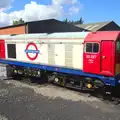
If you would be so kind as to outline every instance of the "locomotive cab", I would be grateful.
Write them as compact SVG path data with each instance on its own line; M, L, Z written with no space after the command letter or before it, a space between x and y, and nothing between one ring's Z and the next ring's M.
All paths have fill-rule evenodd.
M98 74L106 76L115 76L115 75L120 73L120 32L118 31L108 31L104 32L100 31L101 32L90 33L85 39L84 44L83 63L83 68L84 72L96 74Z

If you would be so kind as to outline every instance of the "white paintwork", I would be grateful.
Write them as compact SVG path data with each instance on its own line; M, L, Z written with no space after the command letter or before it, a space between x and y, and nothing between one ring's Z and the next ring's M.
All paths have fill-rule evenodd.
M7 45L8 41L10 43L16 44L16 59L13 60L19 61L35 63L40 64L45 64L49 65L48 62L48 44L54 44L55 48L54 60L53 65L73 68L78 69L83 69L83 43L85 38L88 34L90 32L76 32L74 33L55 33L48 35L50 34L32 34L24 35L10 36L6 36L5 39L6 45L5 43L6 51L6 56L7 54ZM36 43L37 46L40 51L40 53L37 58L36 60L32 61L28 59L26 54L25 51L26 47L29 42L33 42ZM71 66L66 66L65 63L65 44L71 44L73 45L72 50L72 62ZM33 53L29 53L29 55L33 56ZM31 47L32 51L33 50L35 49ZM8 59L12 59L7 57L6 57ZM2 38L4 38L3 36Z
M48 62L48 44L41 44L43 45L39 45L39 47L38 47L40 51L40 55L38 63L39 62L45 64L49 63Z
M7 46L6 42L5 44L5 49L6 47L5 51L6 59L8 58Z
M83 44L79 45L80 44L76 45L73 45L73 68L82 69L83 69Z
M47 50L48 52L47 48L48 50L48 45L46 44L37 44L39 43L36 44L39 50L40 50L40 55L39 53L37 59L33 61L29 60L25 52L26 47L28 43L22 42L24 43L17 43L16 46L17 51L16 49L17 55L17 60L29 62L40 63L38 64L42 63L47 64L48 62L48 53ZM35 56L35 53L29 53L30 56L33 57ZM28 48L34 50L36 49L32 46L31 46ZM30 42L31 42L31 40L27 40ZM35 43L37 41L36 39Z
M24 52L26 45L26 43L24 42L22 43L16 43L16 54L17 60L23 61L27 61L26 58L25 52Z
M55 65L64 66L65 66L65 48L64 44L55 44Z

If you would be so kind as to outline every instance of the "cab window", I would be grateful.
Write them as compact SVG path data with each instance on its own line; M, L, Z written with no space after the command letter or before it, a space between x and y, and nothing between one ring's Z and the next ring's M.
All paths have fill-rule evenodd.
M116 52L119 53L120 53L120 40L116 42Z
M85 52L90 53L98 53L99 51L99 43L86 43L85 46Z

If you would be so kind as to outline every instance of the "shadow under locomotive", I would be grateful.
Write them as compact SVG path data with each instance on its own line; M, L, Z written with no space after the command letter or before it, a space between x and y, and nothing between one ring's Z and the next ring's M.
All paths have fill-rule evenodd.
M57 85L57 86L66 88L70 90L75 90L73 91L81 92L85 94L89 94L88 98L89 97L93 96L99 98L104 101L107 101L112 102L112 103L117 105L120 104L120 95L119 93L120 89L120 85L118 84L114 87L108 86L110 87L105 86L102 82L98 81L94 82L94 83L92 82L93 80L89 78L87 78L83 76L72 75L59 73L53 72L52 73L48 71L42 71L38 69L27 68L15 66L10 66L6 64L1 64L0 67L2 70L1 69L1 74L4 73L4 80L7 79L11 78L15 80L22 80L27 79L27 83L30 82L28 83L45 84L43 85L50 84ZM120 78L120 74L119 74L115 76L116 81L118 81L119 83Z

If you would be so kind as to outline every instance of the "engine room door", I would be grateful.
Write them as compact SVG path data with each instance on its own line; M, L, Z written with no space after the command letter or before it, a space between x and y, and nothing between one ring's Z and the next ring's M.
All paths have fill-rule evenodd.
M0 40L0 58L5 58L5 47L4 40Z
M109 40L110 41L102 41L101 44L101 73L104 74L109 75L113 73L113 68L112 70L113 67L114 62L113 64L114 60L113 62L114 59L114 42Z
M55 65L61 66L65 66L65 48L64 44L55 44Z

